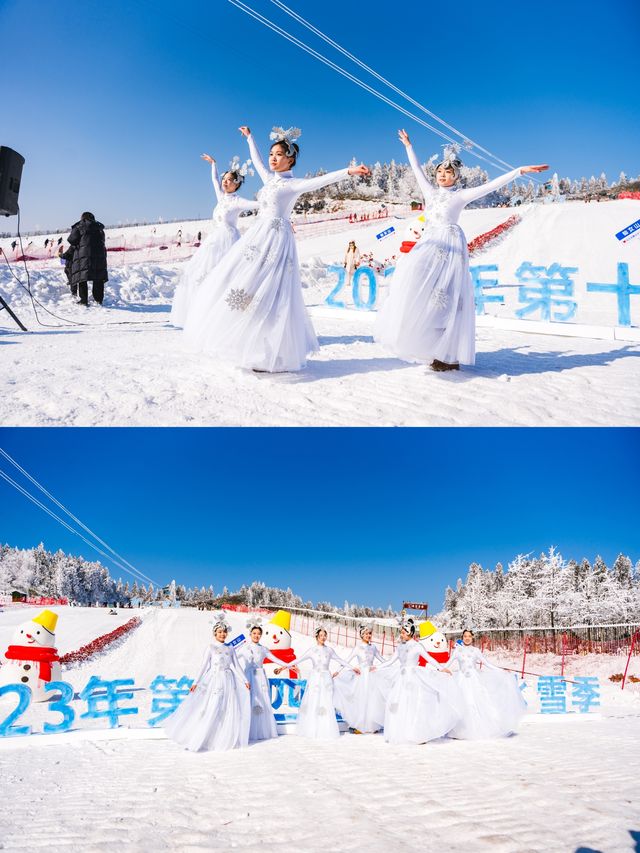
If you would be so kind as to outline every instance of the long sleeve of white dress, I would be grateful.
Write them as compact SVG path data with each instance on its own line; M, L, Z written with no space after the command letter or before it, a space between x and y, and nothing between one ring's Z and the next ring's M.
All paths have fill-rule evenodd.
M503 175L478 186L458 190L456 194L456 198L463 202L462 207L466 206L471 202L481 198L513 181L521 175L521 167L518 167Z
M265 183L271 178L271 173L264 163L262 156L256 144L252 134L250 134L247 138L252 161L263 183Z
M230 656L230 667L234 672L242 681L244 683L246 683L246 675L242 666L234 649L229 646Z
M417 156L412 146L410 144L406 149L409 162L421 192L426 202L434 194L435 189L426 176L420 164Z
M212 182L218 203L222 199L223 195L223 192L220 179L217 168L217 164L214 160L211 164L211 174Z
M290 187L298 194L302 194L320 189L331 184L336 183L348 177L348 166L346 168L330 172L323 175L305 178L291 178L289 182Z
M194 680L194 684L197 685L208 671L211 665L212 649L210 644L205 650L202 660L200 669L197 676Z

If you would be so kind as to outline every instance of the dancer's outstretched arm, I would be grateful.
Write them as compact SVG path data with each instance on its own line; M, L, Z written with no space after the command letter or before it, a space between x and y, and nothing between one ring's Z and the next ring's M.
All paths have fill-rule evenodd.
M370 173L368 168L364 165L360 165L330 172L323 175L307 178L294 178L289 181L289 186L300 194L317 190L329 185L343 180L348 176L364 176Z
M483 184L476 187L462 189L457 191L457 195L458 199L464 202L464 205L481 198L490 193L501 188L514 180L521 175L532 172L541 172L550 168L545 164L540 165L535 165L518 167L507 173Z
M261 154L257 146L248 126L241 126L239 129L242 134L248 141L252 162L264 184L271 178L271 173L265 165Z
M421 166L413 148L406 130L399 130L398 135L399 139L405 147L409 163L415 176L418 186L426 201L430 196L434 194L435 190L427 178Z
M217 200L220 201L223 195L223 191L221 185L216 162L209 154L202 154L201 158L211 164L211 171L212 181Z

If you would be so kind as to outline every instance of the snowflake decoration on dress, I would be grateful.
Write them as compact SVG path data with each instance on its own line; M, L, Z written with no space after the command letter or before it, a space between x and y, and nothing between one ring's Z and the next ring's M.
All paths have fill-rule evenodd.
M253 298L251 295L247 294L246 290L242 289L231 289L225 299L226 304L227 303L231 310L238 310L243 311L247 309Z
M285 225L285 219L277 217L273 219L271 225L271 229L279 231L283 229Z
M260 250L258 246L253 244L246 247L244 254L245 259L250 262L254 261L260 254Z
M294 153L293 144L297 139L299 139L302 133L300 129L295 127L291 127L286 130L281 127L274 126L270 134L270 138L273 143L280 142L287 144L287 156L293 156Z
M448 297L445 289L441 288L436 288L433 292L430 300L435 308L440 309L446 309L448 302Z
M271 265L278 259L279 254L277 250L272 249L267 252L264 259L264 262Z

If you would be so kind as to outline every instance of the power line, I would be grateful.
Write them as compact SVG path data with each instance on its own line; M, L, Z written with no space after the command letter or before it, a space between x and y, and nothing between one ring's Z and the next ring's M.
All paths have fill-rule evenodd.
M128 568L121 562L115 559L107 552L93 543L82 534L35 497L5 472L0 469L0 477L12 486L25 497L41 509L55 520L71 533L77 536L89 546L115 565L121 570L132 576L137 580L145 580L152 583L157 587L161 586L160 583L150 578L132 566Z
M132 571L137 573L147 580L154 583L154 581L139 570L112 548L59 501L0 446L0 454L16 468L32 483L56 505L62 510L84 530L112 554L129 567Z
M271 2L299 23L305 27L388 87L452 132L460 136L463 141L463 146L469 150L469 145L474 146L510 170L516 168L500 158L471 139L466 135L424 106L359 59L332 39L325 33L317 28L279 0L271 0Z
M452 144L458 144L455 139L403 107L360 79L332 61L266 17L239 0L229 0L229 2L237 8L301 49L316 59L385 103ZM470 148L469 153L503 172L507 171L504 167ZM355 57L354 61L359 62Z

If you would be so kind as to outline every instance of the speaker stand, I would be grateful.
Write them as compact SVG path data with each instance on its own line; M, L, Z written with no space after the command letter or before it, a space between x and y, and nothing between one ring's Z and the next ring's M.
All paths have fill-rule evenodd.
M16 315L2 296L0 296L0 311L5 309L22 331L28 331L26 327L22 323Z

